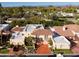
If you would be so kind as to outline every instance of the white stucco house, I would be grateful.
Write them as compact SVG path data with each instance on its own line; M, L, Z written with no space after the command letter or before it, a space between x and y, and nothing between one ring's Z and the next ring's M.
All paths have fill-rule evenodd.
M19 32L15 32L17 33L12 33L12 37L10 39L10 44L17 45L24 45L24 41L25 37L23 33Z
M70 43L64 36L57 36L59 37L54 37L55 48L58 49L70 49L71 44Z
M74 13L68 13L60 11L60 12L57 13L57 15L66 16L74 16Z
M28 25L21 27L17 26L13 28L12 28L11 32L12 30L12 37L10 39L10 44L11 44L18 45L16 44L23 45L24 43L25 36L26 37L33 36L31 34L34 30L39 29L44 29L43 25L41 24L28 24Z

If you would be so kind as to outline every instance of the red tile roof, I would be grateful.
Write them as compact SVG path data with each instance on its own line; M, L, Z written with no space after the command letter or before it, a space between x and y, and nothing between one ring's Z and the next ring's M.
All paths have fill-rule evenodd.
M68 30L63 30L63 26L55 26L53 27L55 30L55 32L62 36L74 36L74 35L71 30L67 29Z
M5 35L9 35L10 33L10 31L5 31L1 34Z
M0 31L0 36L1 34L4 35L8 35L12 32L8 31L2 31L1 33Z
M30 34L34 35L52 35L52 31L51 31L47 29L38 29L34 31L32 31L34 32Z
M47 44L43 44L36 50L36 54L50 54L51 52L51 51Z
M73 31L78 32L79 32L79 25L75 24L71 24L67 25L64 25L64 26Z
M10 30L13 32L19 31L19 32L23 31L23 28L19 27L15 27Z

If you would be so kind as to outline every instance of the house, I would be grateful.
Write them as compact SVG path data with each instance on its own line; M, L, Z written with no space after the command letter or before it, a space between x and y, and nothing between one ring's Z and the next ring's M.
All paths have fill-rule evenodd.
M10 23L15 20L25 20L25 18L15 18L11 17L13 18L9 18L4 22L9 23Z
M73 18L74 14L72 13L67 13L63 12L65 13L60 13L64 16L72 16Z
M31 33L36 29L44 29L44 27L40 24L28 24L28 25L21 27L17 26L11 29L12 33L12 38L11 36L10 43L12 44L16 44L14 45L20 44L20 45L24 44L24 38L27 37L31 36Z
M17 24L15 28L14 26L11 30L13 32L22 32L24 28L25 27L19 27Z
M11 25L8 24L0 24L0 31L3 31L1 30L5 31L9 30L9 26Z
M73 39L74 41L74 35L72 31L66 27L64 26L55 26L52 28L50 28L54 34L55 38L57 36L63 36L69 39Z
M31 12L27 11L26 10L25 14L29 14Z
M70 16L73 17L75 15L72 13L68 13L60 11L60 12L57 13L58 17L60 15L66 17L66 16Z
M9 33L10 27L10 25L8 24L0 24L0 35L2 32L2 34L7 33L5 34ZM4 32L5 33L3 33L3 32Z
M69 25L59 26L54 26L53 28L49 28L53 31L51 32L54 32L54 36L63 36L70 40L71 40L76 43L78 43L79 41L79 25L75 24L67 24Z
M9 29L10 31L10 25L8 24L0 24L0 41L1 39L0 44L4 44L8 42L6 41L9 41L10 33Z
M55 49L55 45L53 39L53 34L51 30L47 29L37 29L35 30L31 33L32 38L33 37L34 37L44 40L42 41L47 41L47 43L50 39L52 41L53 45L51 47L49 43L48 46L53 48L54 49Z
M79 41L79 25L75 24L70 24L68 25L63 25L66 27L70 30L71 30L74 35L74 42L78 43Z
M24 41L25 37L23 33L21 32L15 32L17 33L12 33L12 37L10 39L10 44L17 45L24 45Z
M48 39L52 39L52 34L51 30L47 29L38 29L34 30L31 34L31 36L39 38L43 38L42 39L47 41Z
M27 37L32 35L30 34L36 29L44 29L43 25L41 24L27 24L24 29L23 32Z
M41 12L37 12L38 15L41 15L43 13Z
M53 13L49 13L50 16L54 14Z
M75 36L78 32L79 34L79 25L75 24L71 24L67 25L64 25L65 27L72 31Z
M48 46L53 48L54 49L55 49L55 45L53 39L53 34L51 30L47 29L37 29L35 30L31 33L32 38L33 37L38 38L43 40L44 41L49 42L47 41L51 40L53 44L51 47L49 43Z
M57 36L59 37L54 37L55 47L57 49L70 49L71 45L69 41L63 36Z
M23 33L24 27L20 27L17 25L11 29L12 35L10 39L10 44L16 45L20 44L18 45L23 45L24 43L25 35Z
M76 9L77 13L79 13L79 9Z

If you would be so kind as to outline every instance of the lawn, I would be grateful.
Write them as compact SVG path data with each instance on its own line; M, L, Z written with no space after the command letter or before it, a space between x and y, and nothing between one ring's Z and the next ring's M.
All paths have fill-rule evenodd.
M56 49L55 48L54 53L58 54L57 53L63 52L63 54L72 54L73 52L69 49Z
M1 49L0 52L2 54L7 54L8 52L8 50L6 49Z
M32 46L27 46L28 50L29 54L30 53L34 52L34 47Z

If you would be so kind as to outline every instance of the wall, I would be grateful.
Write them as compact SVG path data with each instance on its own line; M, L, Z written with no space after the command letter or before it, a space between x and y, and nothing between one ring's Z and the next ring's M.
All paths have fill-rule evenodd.
M55 41L55 48L58 49L70 49L70 45L69 45L65 43L56 43Z

